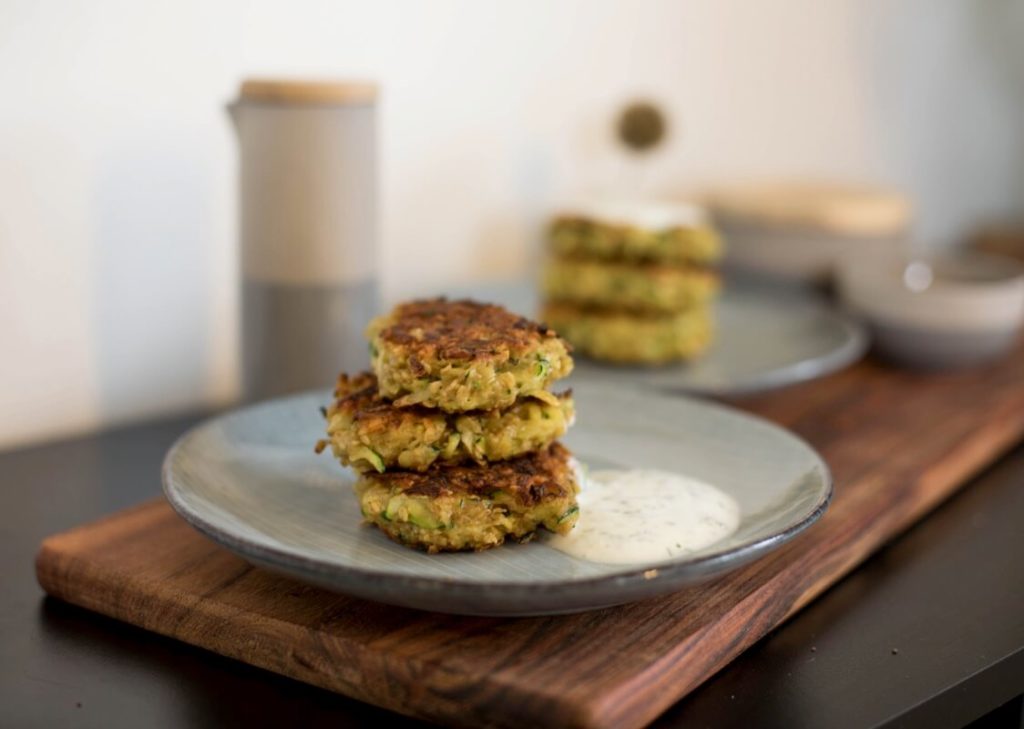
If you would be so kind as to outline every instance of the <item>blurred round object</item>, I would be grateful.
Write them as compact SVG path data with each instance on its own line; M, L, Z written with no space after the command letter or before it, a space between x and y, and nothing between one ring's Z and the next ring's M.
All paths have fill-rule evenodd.
M838 258L852 250L874 255L894 247L893 243L904 237L911 218L911 205L905 197L892 191L838 184L803 183L764 183L717 188L706 195L709 209L726 242L728 263L734 266L783 279L818 284L829 282Z
M934 369L968 366L990 360L1006 352L1016 342L1024 317L1024 267L1009 258L973 252L945 254L909 261L896 250L880 255L846 255L838 263L836 278L838 293L845 306L864 319L871 329L876 347L880 354L907 366Z
M662 142L667 132L667 122L664 114L658 106L649 102L635 102L624 108L617 121L617 130L620 141L630 150L638 152L645 152L652 149Z

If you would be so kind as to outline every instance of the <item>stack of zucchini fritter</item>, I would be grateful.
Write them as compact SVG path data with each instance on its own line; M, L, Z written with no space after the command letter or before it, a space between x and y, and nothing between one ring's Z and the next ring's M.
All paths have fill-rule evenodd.
M341 462L361 472L356 488L364 518L396 541L432 552L489 548L510 538L526 540L540 527L564 534L571 530L577 518L576 494L578 487L568 451L556 442L574 419L571 393L553 394L546 387L573 369L568 346L553 331L493 305L436 299L410 302L373 321L368 328L373 373L339 377L334 402L326 411L328 440L317 445L319 450L329 445Z
M608 216L582 213L557 217L550 227L550 257L544 273L543 287L546 298L543 319L586 355L609 362L654 364L695 357L709 346L713 330L711 303L720 285L712 265L720 258L721 244L715 230L694 215L672 217L670 208L667 215L647 216L651 223L637 224L636 215ZM679 222L690 217L696 221Z

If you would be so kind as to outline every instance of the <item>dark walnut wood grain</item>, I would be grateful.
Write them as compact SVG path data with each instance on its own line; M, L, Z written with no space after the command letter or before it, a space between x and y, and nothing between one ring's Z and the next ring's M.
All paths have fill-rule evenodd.
M1024 435L1024 356L1017 356L977 372L921 376L867 362L829 378L736 403L790 428L818 447L829 463L836 479L836 497L822 521L784 548L720 580L655 600L573 616L510 620L444 616L388 607L340 596L253 568L194 532L162 502L149 503L44 541L37 562L38 579L47 592L70 602L294 678L411 715L467 726L635 727L644 725L857 565L882 544L917 520Z

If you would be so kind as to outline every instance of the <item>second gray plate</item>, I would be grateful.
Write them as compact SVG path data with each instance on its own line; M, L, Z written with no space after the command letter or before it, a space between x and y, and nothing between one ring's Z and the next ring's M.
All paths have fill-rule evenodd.
M810 291L744 279L727 281L716 307L717 334L714 344L703 357L693 362L656 367L636 367L607 365L577 357L575 370L568 385L590 380L608 381L612 385L626 382L665 390L713 396L735 396L786 386L832 373L860 360L870 342L864 327L827 304L822 298ZM526 316L535 317L539 308L536 291L526 283L503 283L451 289L447 295L454 297L468 296L501 304Z

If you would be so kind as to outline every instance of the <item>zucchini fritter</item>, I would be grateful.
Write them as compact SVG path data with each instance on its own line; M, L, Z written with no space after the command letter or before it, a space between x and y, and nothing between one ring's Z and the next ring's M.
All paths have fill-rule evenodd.
M364 518L397 542L433 553L443 551L483 550L501 544L508 538L525 541L540 527L563 534L572 530L578 515L576 496L579 489L567 449L556 443L534 453L488 465L437 465L425 472L396 471L363 475L355 486Z
M558 255L633 262L645 261L672 264L696 263L703 264L714 262L720 257L722 249L721 241L713 228L705 225L697 227L673 227L662 230L650 230L627 225L608 223L577 215L564 215L554 220L548 233L552 250Z
M718 275L709 269L692 266L672 266L660 264L629 264L561 258L554 258L547 263L544 274L544 291L549 299L599 307L609 307L641 313L672 313L707 304L720 287Z
M543 310L543 316L548 323L573 344L577 350L595 359L624 364L660 364L676 360L689 359L701 354L709 345L713 334L712 314L705 306L674 314L660 315L640 315L609 310L583 308L563 303L548 303Z
M572 368L569 346L550 329L496 306L467 300L451 301L441 298L415 301L397 306L390 314L374 319L366 330L370 341L371 363L378 380L379 393L401 407L416 404L451 412L510 407L519 397L532 396L554 403L555 398L544 390L554 381L568 375Z
M507 409L450 414L417 406L402 408L394 406L378 394L376 377L368 372L352 377L340 374L335 391L335 401L326 411L328 441L323 441L323 447L329 443L336 457L345 465L350 465L360 472L383 471L397 468L418 471L425 470L435 463L455 463L497 461L504 460L547 446L565 433L574 416L573 402L569 391L555 396L554 403L530 397L521 399Z

